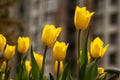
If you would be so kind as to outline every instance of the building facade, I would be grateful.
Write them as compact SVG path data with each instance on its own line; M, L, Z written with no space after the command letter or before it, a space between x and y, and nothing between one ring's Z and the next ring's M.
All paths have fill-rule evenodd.
M109 48L104 58L100 64L106 68L111 67L120 67L120 61L119 63L120 57L119 59L120 53L120 48L119 50L120 46L120 9L119 11L120 5L120 1L118 0L94 0L94 7L96 14L95 12L94 23L94 28L93 33L94 33L93 35L94 37L99 36L102 38L105 43L105 44L109 44Z

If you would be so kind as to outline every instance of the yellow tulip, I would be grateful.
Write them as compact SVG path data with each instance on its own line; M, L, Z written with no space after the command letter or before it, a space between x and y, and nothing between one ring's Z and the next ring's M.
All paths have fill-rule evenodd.
M0 36L0 50L1 52L4 48L6 44L6 39L1 33Z
M15 54L15 52L16 46L12 46L7 44L4 54L4 58L8 60L12 59Z
M42 69L43 56L35 52L33 52L35 59L40 69Z
M30 41L29 37L19 37L18 40L18 51L21 53L26 53L28 50L30 45Z
M3 79L1 80L5 80L5 73L3 73L1 78Z
M2 73L1 80L5 80L5 73ZM9 80L13 80L11 77Z
M100 67L98 69L98 74L103 74L104 72L104 68Z
M100 67L98 67L98 76L99 74L98 79L102 78L107 74L104 72L104 68Z
M59 42L57 40L53 48L53 55L55 60L60 61L64 60L66 56L66 52L69 44L65 44L64 42Z
M31 64L30 60L26 60L25 63L26 69L28 73L29 74L31 70Z
M79 8L81 7L77 6L76 6L74 18L74 22L76 29L78 29L85 30L88 26L92 16L93 16L94 12L92 12L90 13L87 9L86 11L86 7Z
M63 71L63 62L61 60L60 63L59 72L62 73ZM58 65L58 61L55 61L54 69L55 73L57 73Z
M3 61L0 68L0 72L5 72L6 66L6 61Z
M49 24L45 25L45 26L42 33L42 40L43 44L49 47L53 45L60 33L62 29L63 28L57 28L53 25L50 25Z
M108 48L109 45L105 45L107 46L103 47L103 43L104 45L103 41L98 37L94 39L95 40L91 42L90 45L90 52L92 57L95 58L99 58L103 57L105 53Z

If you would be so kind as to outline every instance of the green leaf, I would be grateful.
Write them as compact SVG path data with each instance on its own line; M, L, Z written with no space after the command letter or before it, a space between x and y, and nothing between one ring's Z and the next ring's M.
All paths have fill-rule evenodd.
M54 80L54 78L52 74L50 73L49 72L50 80Z
M40 72L39 67L34 57L33 52L32 45L31 48L31 60L32 72L32 76L33 80L40 80Z
M97 67L98 69L97 64L97 60L95 60L90 63L88 65L86 69L86 71L85 80L96 80L98 75L98 71Z
M66 80L67 78L69 68L69 64L67 64L69 63L65 64L63 72L60 80Z
M87 50L88 39L90 31L90 27L87 31L85 38L84 43L82 50L82 54L81 55L79 58L79 66L78 64L79 70L79 80L84 80L85 76L85 71L87 63L88 63Z
M71 71L69 70L67 78L67 80L72 80Z

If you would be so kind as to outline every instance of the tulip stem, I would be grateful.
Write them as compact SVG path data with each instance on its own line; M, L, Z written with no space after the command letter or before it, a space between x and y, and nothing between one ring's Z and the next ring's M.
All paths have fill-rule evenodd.
M42 66L41 75L41 79L43 80L44 70L45 65L45 61L47 49L49 47L45 46L43 59Z
M60 61L58 61L57 72L57 79L55 80L59 80L59 71L60 65Z
M78 33L78 59L79 62L80 55L80 36L81 30L79 30ZM78 61L78 70L78 74L80 74L80 64Z
M80 56L80 36L81 30L79 30L78 33L78 60Z

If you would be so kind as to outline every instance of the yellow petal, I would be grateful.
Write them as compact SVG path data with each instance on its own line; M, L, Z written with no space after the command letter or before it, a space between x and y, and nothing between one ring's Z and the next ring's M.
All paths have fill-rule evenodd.
M91 56L95 58L99 58L100 56L100 48L96 43L91 53Z
M96 37L94 41L94 43L99 45L99 46L103 47L103 43L104 44L102 40L98 37Z
M26 60L25 63L26 69L28 73L29 74L31 70L32 66L31 68L31 64L30 60Z
M105 46L101 52L101 57L103 57L107 50L109 46L109 44Z

